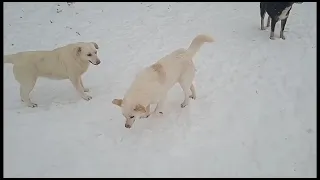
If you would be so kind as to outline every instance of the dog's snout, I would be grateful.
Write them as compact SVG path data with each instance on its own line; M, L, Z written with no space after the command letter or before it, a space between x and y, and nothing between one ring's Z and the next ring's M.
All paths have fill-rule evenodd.
M101 62L98 58L97 63L97 65L101 63Z
M125 128L131 128L131 125L127 124L125 124Z

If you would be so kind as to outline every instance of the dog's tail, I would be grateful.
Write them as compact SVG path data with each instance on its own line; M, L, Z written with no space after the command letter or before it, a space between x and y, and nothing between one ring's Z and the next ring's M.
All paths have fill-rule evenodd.
M4 63L19 64L23 64L27 62L28 61L38 61L39 57L32 52L17 52L19 53L4 55Z
M214 39L211 37L207 35L202 34L197 36L196 36L191 43L188 49L187 48L187 53L191 58L191 60L194 56L205 42L214 42Z
M14 64L14 63L18 56L17 54L12 54L8 55L4 55L4 63L9 63Z

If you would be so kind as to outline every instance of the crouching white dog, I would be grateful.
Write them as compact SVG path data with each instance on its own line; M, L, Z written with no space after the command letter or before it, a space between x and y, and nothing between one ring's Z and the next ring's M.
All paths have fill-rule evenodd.
M123 99L114 99L112 103L121 107L122 113L126 120L125 127L130 129L137 118L149 117L150 113L150 104L157 104L155 111L156 113L163 114L162 107L166 97L167 92L178 82L184 92L185 98L181 105L182 109L189 104L189 98L195 99L196 97L195 87L192 83L195 75L195 67L192 59L202 45L206 42L211 42L215 41L209 36L205 35L199 35L194 38L191 44L187 50L181 48L164 57L152 65L142 70L137 76L126 93ZM189 96L189 90L191 90L191 96Z
M86 94L89 90L83 86L81 75L87 71L90 63L97 65L101 62L97 55L97 49L99 49L98 45L93 42L79 42L60 47L50 51L31 51L21 52L14 54L4 56L4 63L9 63L13 64L13 71L15 79L20 83L20 96L22 101L26 103L30 107L36 107L37 105L30 100L29 95L33 89L35 85L36 81L38 77L46 77L46 78L59 80L66 79L70 80L77 91L83 99L88 100L92 99L92 97Z

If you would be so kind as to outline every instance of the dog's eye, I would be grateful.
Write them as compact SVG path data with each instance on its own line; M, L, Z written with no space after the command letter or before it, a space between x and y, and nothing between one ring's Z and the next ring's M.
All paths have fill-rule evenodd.
M134 118L134 116L130 116L130 119Z
M88 54L86 55L88 56L92 56L92 54L90 53Z

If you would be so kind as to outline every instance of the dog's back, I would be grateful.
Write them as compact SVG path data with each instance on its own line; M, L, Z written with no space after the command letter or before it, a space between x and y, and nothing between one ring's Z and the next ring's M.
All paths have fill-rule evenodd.
M181 48L174 51L159 60L154 64L144 69L138 74L136 78L127 92L128 93L126 97L131 96L129 92L139 91L138 95L142 90L137 90L142 87L147 89L145 93L149 94L153 100L157 99L165 93L176 83L181 79L181 76L191 69L194 70L194 66L192 60L192 59L199 50L204 43L211 42L215 41L209 36L205 35L199 35L195 37L188 48L188 49Z
M4 56L4 63L9 63L17 65L27 64L34 63L41 60L41 58L47 55L51 51L24 51L26 52L21 52L13 54L5 55Z
M304 2L260 2L260 14L261 20L260 27L261 25L261 30L265 30L264 22L264 18L266 13L269 15L267 25L266 27L269 27L271 21L271 26L270 39L274 40L274 31L276 23L280 20L281 20L281 24L280 37L281 39L285 40L284 31L285 26L291 10L294 3L302 4Z
M59 53L62 51L68 51L70 48L71 47L79 44L82 43L81 41L80 43L76 43L70 44L60 47L56 48L52 50L43 50L29 51L25 51L12 54L4 55L4 63L9 63L19 65L36 63L43 60L44 57L48 58L49 57L53 57L50 59L55 59L56 54L57 52Z
M294 2L261 2L259 7L265 9L268 14L271 18L274 18L278 19L281 14L286 10L285 14L289 13Z

